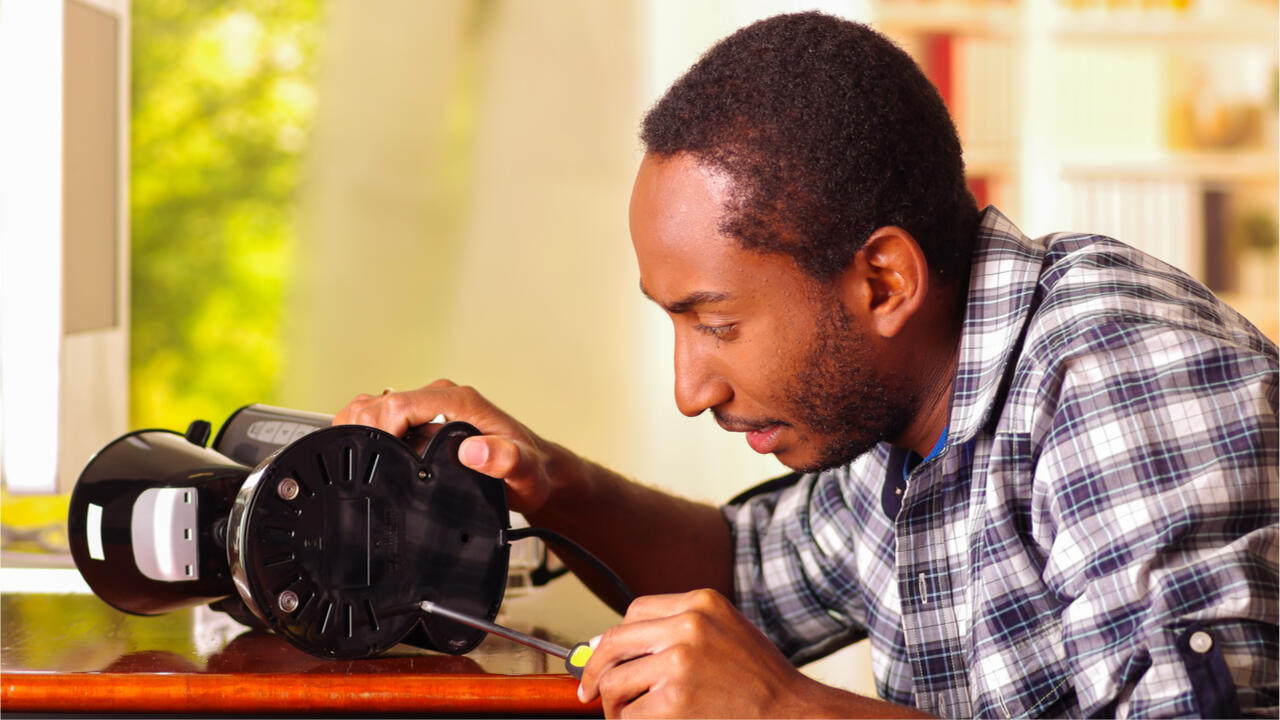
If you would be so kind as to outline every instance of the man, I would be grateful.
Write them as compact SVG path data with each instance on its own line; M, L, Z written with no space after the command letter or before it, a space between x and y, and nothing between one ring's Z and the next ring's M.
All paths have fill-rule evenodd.
M721 426L801 472L719 509L668 496L623 478L533 433L465 387L441 380L415 391L357 398L336 418L401 433L442 413L483 430L459 448L463 463L506 481L512 508L583 543L622 575L640 597L602 638L581 682L583 700L601 696L608 716L907 715L988 716L1277 714L1277 356L1275 346L1188 276L1110 239L1076 234L1029 240L992 207L980 213L965 188L959 141L939 96L904 52L863 26L808 12L773 18L745 28L714 46L648 113L641 133L647 149L632 192L631 227L643 292L670 315L675 331L676 404L688 416L711 410ZM807 680L792 666L868 635L880 700L860 697Z

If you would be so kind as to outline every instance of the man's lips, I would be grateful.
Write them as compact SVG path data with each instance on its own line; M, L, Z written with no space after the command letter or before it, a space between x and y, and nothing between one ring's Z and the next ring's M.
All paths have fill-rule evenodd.
M761 454L766 454L774 452L778 445L780 433L785 424L777 421L753 422L738 418L717 415L716 420L723 429L730 432L741 432L745 434L748 443L752 449Z
M768 454L774 452L778 444L778 441L782 426L777 424L772 424L759 429L751 430L746 432L746 439L751 448L758 453L763 454Z

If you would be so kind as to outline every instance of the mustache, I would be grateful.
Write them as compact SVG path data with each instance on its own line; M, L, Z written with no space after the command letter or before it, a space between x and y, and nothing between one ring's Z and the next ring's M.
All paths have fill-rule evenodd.
M753 419L734 415L712 408L713 417L722 429L731 432L746 432L760 429L774 425L788 425L784 422L773 418Z

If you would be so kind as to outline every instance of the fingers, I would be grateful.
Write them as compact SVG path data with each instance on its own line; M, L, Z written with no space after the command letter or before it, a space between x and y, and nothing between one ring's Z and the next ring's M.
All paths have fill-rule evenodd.
M625 622L606 631L585 668L582 676L579 695L585 702L589 702L598 694L605 694L605 688L599 685L605 676L611 676L619 666L626 664L630 673L630 666L642 658L659 653L666 649L674 637L671 631L672 617L638 622Z
M746 716L804 717L815 713L809 681L794 668L775 646L719 593L711 590L698 590L689 593L641 597L630 605L622 623L606 631L584 669L578 697L587 702L600 697L608 717L742 717Z
M686 612L696 612L708 615L713 615L733 609L732 603L720 593L710 589L698 589L684 593L662 594L649 595L636 598L628 608L624 617L624 623L628 623L669 617Z
M428 423L442 413L448 419L469 419L478 416L488 419L495 415L494 409L472 388L460 387L448 380L441 379L421 388L405 392L396 392L388 388L378 395L360 394L335 416L333 424L359 424L378 428L401 437L411 428Z
M506 480L510 508L519 512L534 512L546 502L550 493L550 486L541 463L545 463L545 453L539 451L539 441L529 430L490 403L472 387L457 385L448 379L440 379L416 390L372 395L360 394L335 416L334 424L361 424L381 429L399 437L406 437L410 429L428 424L440 414L448 419L468 422L480 431L481 435L468 438L459 446L459 458L463 464L486 475ZM425 427L408 439L412 447L421 452L433 429Z
M600 695L606 705L606 714L613 718L619 714L609 709L610 704L622 703L617 710L640 695L655 682L686 677L691 670L692 647L702 647L717 630L717 617L733 611L731 603L717 591L705 589L686 593L642 596L631 603L621 624L606 631L584 670L578 696L586 703ZM628 712L635 712L639 706L628 706Z
M642 700L652 687L661 680L667 658L652 655L635 659L624 666L602 678L599 687L605 717L642 717Z
M579 699L588 703L598 696L602 701L606 717L644 717L651 713L646 707L680 707L686 703L685 690L693 687L691 682L701 674L709 670L714 672L715 668L699 667L698 654L690 644L682 642L671 642L671 638L657 639L653 636L667 632L657 623L651 623L660 627L644 628L645 638L605 639L600 646L633 641L648 644L654 648L653 652L627 657L620 661L608 655L599 662L600 650L593 655L583 676L579 691ZM609 663L603 669L591 667L602 662Z
M511 427L501 427L494 420L499 413L471 388L460 387L446 379L440 379L414 391L398 392L386 387L378 396L360 394L335 416L333 424L360 424L382 429L392 434L425 443L440 427L431 423L442 415L447 419L466 420L477 426L482 433L509 432ZM459 457L465 465L494 477L504 478L520 470L522 454L515 441L508 437L486 436L468 438L459 448Z

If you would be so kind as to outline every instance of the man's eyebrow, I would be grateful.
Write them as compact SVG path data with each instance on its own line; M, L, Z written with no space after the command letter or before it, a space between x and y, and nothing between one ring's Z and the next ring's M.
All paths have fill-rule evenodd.
M698 291L692 292L677 300L668 304L661 303L657 300L641 285L640 290L645 297L661 306L668 312L672 314L681 314L701 305L725 301L732 298L732 293L708 291Z

